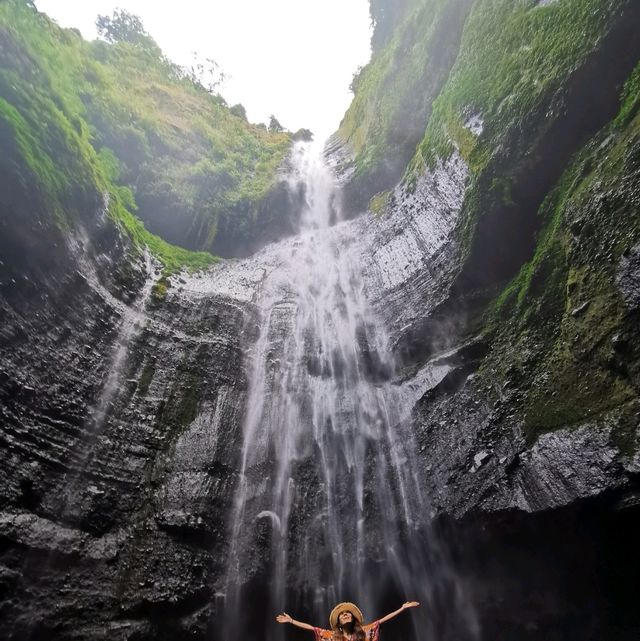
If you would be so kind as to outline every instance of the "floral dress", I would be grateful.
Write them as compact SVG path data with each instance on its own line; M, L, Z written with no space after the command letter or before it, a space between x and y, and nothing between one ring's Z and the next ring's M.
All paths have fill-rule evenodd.
M366 641L379 641L379 635L380 623L377 621L363 626ZM315 641L330 641L333 637L333 632L329 630L314 627Z

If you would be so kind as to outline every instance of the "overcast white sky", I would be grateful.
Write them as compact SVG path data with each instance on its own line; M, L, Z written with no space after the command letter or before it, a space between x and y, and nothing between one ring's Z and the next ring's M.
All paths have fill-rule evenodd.
M146 30L158 43L169 58L182 65L191 63L194 51L204 58L213 58L230 77L220 91L230 104L242 102L252 122L267 122L272 112L286 128L294 131L302 126L312 129L320 139L334 132L351 99L348 87L355 69L368 61L370 36L368 0L197 0L180 0L176 3L153 0L84 0L77 2L66 0L36 0L37 9L45 12L62 26L79 28L86 39L96 38L95 21L97 14L111 15L115 8L122 8L141 17Z

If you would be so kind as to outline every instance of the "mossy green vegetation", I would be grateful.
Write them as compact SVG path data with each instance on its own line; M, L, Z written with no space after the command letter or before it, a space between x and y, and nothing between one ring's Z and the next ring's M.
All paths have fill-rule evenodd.
M516 165L537 136L563 109L562 94L570 79L594 52L617 19L627 0L568 0L542 5L536 0L413 0L404 3L402 17L394 13L395 31L384 39L384 45L374 52L372 60L354 79L354 99L337 132L355 152L354 183L363 184L367 199L380 190L390 188L402 174L409 188L422 171L449 157L454 148L460 152L476 177L487 167L495 179L497 161L505 161L505 150L510 150L511 162ZM474 221L478 211L467 206L468 221ZM487 191L487 185L479 180L480 189ZM385 176L390 165L394 166L390 177Z
M151 299L153 303L157 304L163 302L166 298L168 291L170 287L170 282L168 278L164 277L158 280L154 285L151 292Z
M625 85L621 102L621 110L615 121L616 128L620 129L627 125L637 114L640 107L640 65L638 65Z
M534 251L534 233L543 223L535 214L571 159L571 155L615 115L617 86L632 69L633 46L623 50L624 30L621 26L625 20L637 19L637 11L628 0L574 0L545 4L532 0L475 0L464 22L459 47L447 80L432 106L432 113L420 142L404 176L409 191L420 173L446 159L456 150L465 160L471 173L457 233L465 259L460 277L464 287L482 290L510 279ZM490 250L497 231L501 236L499 250ZM607 82L598 76L606 72L610 78L620 71L617 79ZM610 69L610 58L618 60L616 69Z
M177 369L175 379L168 393L168 399L157 419L172 430L171 438L176 440L182 431L186 427L196 418L205 390L205 386L202 361L206 356L206 348L200 347L195 354L186 357Z
M570 0L542 5L536 0L476 0L465 24L459 53L447 84L433 106L433 113L413 164L413 170L420 170L425 163L432 165L437 158L447 158L455 145L476 171L486 166L488 160L513 133L526 131L537 116L540 105L549 105L551 97L565 85L569 76L579 68L594 50L619 14L624 1ZM467 124L474 115L480 116L484 124L482 134L474 140Z
M65 227L73 216L92 199L103 184L99 164L85 135L74 128L58 105L47 95L34 87L33 81L28 84L17 73L0 69L0 140L3 152L0 161L5 179L9 184L9 177L13 177L13 189L5 189L5 198L16 198L23 197L53 217L60 226ZM5 61L0 59L0 67Z
M247 122L239 105L231 110L219 95L212 95L194 78L163 57L157 45L148 36L137 42L85 42L76 30L63 30L24 0L8 0L0 4L0 120L3 149L12 152L1 161L28 192L39 195L44 206L61 223L75 217L74 209L86 206L78 196L79 190L91 200L110 194L110 214L140 243L148 244L170 270L185 262L196 268L211 263L212 258L171 247L166 241L191 249L211 250L220 221L227 227L250 226L260 202L275 185L277 170L290 146L290 134L270 132ZM165 241L151 234L146 228L159 234Z
M630 39L628 24L637 24L638 7L628 0L565 0L545 4L535 0L472 0L468 2L415 0L403 3L404 15L393 13L393 30L385 29L370 64L354 79L355 97L338 133L355 150L355 183L371 176L367 198L392 186L379 179L381 168L394 159L394 143L405 122L423 126L414 141L413 157L403 165L405 189L411 190L421 173L459 152L471 171L455 236L459 249L459 271L453 276L452 305L465 308L468 333L486 335L493 346L478 374L497 405L507 396L522 420L529 444L542 433L615 413L619 418L632 414L640 380L637 313L623 303L615 278L623 258L640 239L640 119L640 68L634 69L618 104L619 86L638 60L640 50ZM434 65L447 73L441 83L430 83L421 72ZM460 27L445 33L441 26L447 22ZM379 208L380 196L370 202L370 209ZM619 419L617 426L632 425L633 421ZM446 55L444 39L454 52ZM630 436L617 435L621 443Z
M374 215L379 216L383 214L388 205L392 195L390 191L386 190L388 191L381 192L373 196L370 201L369 205L369 209Z
M156 363L154 359L150 358L144 363L137 386L137 394L142 397L146 395L148 391L156 371Z
M638 357L638 313L625 304L616 281L621 261L640 240L640 154L640 101L636 90L640 69L639 65L625 87L619 116L581 152L542 206L540 214L544 222L533 257L493 303L486 316L487 326L495 341L494 349L481 370L488 380L500 383L516 378L525 394L521 402L526 436L531 443L539 434L569 425L577 425L613 412L620 416L637 415ZM624 448L629 445L629 420L618 420L614 436Z
M385 45L376 48L370 62L357 73L352 82L354 98L339 127L338 134L349 146L355 155L355 170L354 181L365 185L367 199L380 190L392 187L401 175L426 127L431 104L445 81L457 49L456 33L461 30L470 0L409 0L391 11L395 29L390 33L390 26L383 22L376 23L376 30L388 34L382 39L374 36L374 41Z
M116 201L112 200L109 212L114 220L129 236L138 250L142 250L146 247L163 264L165 276L184 268L192 272L203 270L218 262L219 258L206 251L197 252L185 249L167 242L163 239L147 230L142 222L121 203L118 192L116 192Z
M398 118L416 88L415 83L421 79L427 62L429 38L436 26L434 12L445 4L445 0L433 0L427 4L414 0L406 10L406 14L401 28L396 29L390 41L366 66L359 70L352 83L355 92L353 100L340 125L338 134L350 144L357 156L356 171L361 172L385 158L385 146L389 138L400 129ZM427 30L418 37L415 30L418 25Z

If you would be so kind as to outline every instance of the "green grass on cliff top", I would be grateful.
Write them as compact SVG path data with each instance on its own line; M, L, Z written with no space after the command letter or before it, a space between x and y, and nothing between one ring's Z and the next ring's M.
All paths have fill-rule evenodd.
M339 136L350 144L355 153L356 177L375 173L385 162L390 150L400 141L407 143L402 131L419 128L413 144L418 145L405 175L410 183L427 165L433 166L437 159L447 159L456 146L476 173L486 166L492 156L500 153L505 141L515 139L530 126L531 121L596 47L623 4L623 0L564 0L542 6L535 0L472 0L469 14L465 0L412 0L407 6L405 19L399 24L391 38L354 79L354 98L338 130ZM464 18L462 39L452 68L440 93L434 94L433 77L446 58L442 52L453 45L449 31L453 21ZM480 118L484 127L480 135L473 133L470 120Z
M276 172L290 144L289 135L269 132L233 114L220 97L209 93L164 58L151 39L146 47L126 43L85 42L76 30L63 30L24 0L7 0L0 4L0 133L4 149L12 152L1 161L31 198L40 196L41 210L49 210L59 224L66 225L75 215L74 209L85 204L77 194L111 193L111 214L140 242L147 242L167 264L212 262L202 254L191 256L187 251L172 247L149 233L135 216L137 199L143 194L152 202L166 202L177 228L198 226L201 235L192 234L193 244L204 247L212 243L219 217L231 216L238 203L250 203L264 196L275 182ZM139 212L147 220L155 212L147 210Z
M407 105L416 99L420 100L424 71L428 64L431 51L431 42L439 15L448 0L413 0L409 4L406 17L398 27L390 40L353 79L354 97L340 125L338 132L341 137L350 144L357 157L357 172L363 172L384 160L390 138L403 129L407 123L401 121Z
M565 0L542 6L535 0L476 0L465 26L459 54L447 84L433 106L433 113L413 163L413 170L420 170L426 164L433 165L437 158L447 158L456 145L473 169L480 170L510 132L526 130L530 117L560 89L572 72L576 70L596 47L622 5L622 0ZM478 115L484 123L484 130L478 140L467 126L470 117Z

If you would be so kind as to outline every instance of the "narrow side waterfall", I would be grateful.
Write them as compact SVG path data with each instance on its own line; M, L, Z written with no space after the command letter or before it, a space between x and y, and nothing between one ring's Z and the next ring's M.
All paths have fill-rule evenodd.
M119 398L127 395L127 388L123 382L132 345L142 331L147 320L145 309L150 298L154 280L153 276L154 266L150 253L146 249L144 255L144 283L136 298L127 305L117 299L102 285L93 265L83 257L89 252L86 246L79 259L83 267L83 277L106 299L118 310L120 317L120 326L114 341L114 347L109 359L99 393L87 419L82 426L82 434L75 452L72 470L65 475L64 483L55 500L57 510L61 517L72 521L80 518L88 501L86 497L101 491L93 484L87 485L86 473L95 455L96 443L107 438L104 434L108 422L114 420L114 408ZM83 234L79 242L88 242ZM126 429L126 425L121 425L120 430Z
M460 640L475 638L473 614L453 576L449 576L439 547L430 535L428 501L421 494L413 441L406 417L412 406L410 395L398 381L384 329L373 315L363 284L357 226L340 220L339 189L317 146L299 142L292 153L291 190L305 189L306 203L300 215L300 235L265 250L279 266L265 275L256 297L261 316L260 334L252 352L249 395L239 478L231 529L225 605L230 623L225 639L284 639L284 626L274 623L275 614L285 610L297 618L325 628L330 609L341 600L356 601L369 621L384 615L383 606L399 607L406 598L420 600L424 606L405 615L404 626L414 625L414 638L442 639L431 606L452 607ZM259 635L238 627L239 611L248 618L245 599L259 597L262 614L250 623L262 625Z

